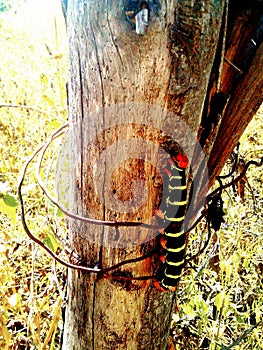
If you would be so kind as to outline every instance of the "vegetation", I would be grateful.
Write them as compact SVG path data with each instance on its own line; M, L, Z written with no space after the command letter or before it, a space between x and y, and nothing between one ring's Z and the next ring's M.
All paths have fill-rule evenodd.
M193 349L197 348L204 349L263 349L262 332L263 292L262 230L263 226L262 215L262 168L250 168L245 179L245 194L241 191L240 196L237 189L230 188L223 193L225 220L220 229L212 238L210 244L200 258L196 262L199 267L184 278L178 298L179 310L174 316L173 331L176 340L181 346L177 345L176 349ZM262 111L258 113L243 135L241 141L240 153L246 161L262 156ZM204 243L208 228L201 224L191 235L190 251L194 252L198 241ZM229 173L229 166L225 166L224 172ZM243 183L239 183L239 187L243 190Z
M22 227L17 196L17 186L21 171L27 159L51 132L66 122L67 118L66 95L67 65L66 34L64 22L58 1L53 9L51 0L42 5L36 1L31 3L2 14L0 18L1 45L0 90L1 167L0 172L1 185L0 190L1 231L0 260L0 345L1 349L59 349L60 336L62 329L61 309L65 292L66 270L51 260L44 251L27 237ZM263 302L263 236L262 203L263 199L262 178L262 169L251 166L246 174L245 193L236 191L231 188L224 192L224 201L225 221L218 232L214 234L204 253L192 262L194 268L186 270L178 295L178 308L174 314L171 335L174 340L175 349L263 349L262 332ZM51 246L57 243L53 234L48 225L47 204L30 168L23 191L26 197L27 219L33 232ZM262 109L254 118L242 138L239 153L246 160L262 158L263 122L262 124ZM207 228L204 221L190 234L189 254L195 254L207 239ZM225 173L229 171L230 165L226 164Z
M2 14L0 18L1 44L0 100L1 156L1 174L0 203L1 219L0 274L0 345L1 349L52 349L59 348L59 336L61 329L61 307L65 277L65 270L60 266L56 266L42 250L26 237L21 224L17 199L17 186L19 177L25 161L50 133L66 121L67 115L65 83L67 78L67 65L66 36L63 17L59 11L59 2L56 2L56 8L48 1L42 4L35 2ZM30 227L44 239L47 233L47 222L45 204L42 199L42 193L36 185L33 177L28 178L24 190L27 195L27 213Z

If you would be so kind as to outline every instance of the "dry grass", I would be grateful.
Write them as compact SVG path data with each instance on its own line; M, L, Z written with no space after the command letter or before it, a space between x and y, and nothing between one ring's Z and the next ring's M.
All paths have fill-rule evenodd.
M11 11L0 15L0 105L10 105L0 108L1 147L0 200L1 220L0 249L0 349L59 349L60 334L62 329L61 310L65 288L65 270L60 266L56 266L42 250L28 239L22 228L16 197L17 185L20 171L28 157L46 138L51 132L65 122L67 118L65 83L67 79L67 41L64 22L58 1L51 0L41 1L36 0ZM229 190L225 195L226 221L219 232L220 248L218 254L219 270L208 258L207 253L199 258L198 265L204 266L199 275L193 270L183 279L178 301L180 305L179 312L174 315L173 334L176 341L176 349L231 349L263 349L262 338L262 326L256 326L262 318L263 311L262 250L262 170L251 169L247 176L254 193L254 200L247 184L245 197L243 202ZM30 175L26 182L27 212L30 227L42 237L48 232L47 225L45 203L30 170ZM263 136L262 113L253 120L242 140L241 154L245 155L247 160L262 156L262 144ZM193 247L204 238L200 230L191 234Z

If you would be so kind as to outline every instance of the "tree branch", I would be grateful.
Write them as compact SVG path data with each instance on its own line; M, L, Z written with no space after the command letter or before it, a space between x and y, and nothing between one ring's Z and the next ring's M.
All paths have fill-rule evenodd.
M212 151L208 160L208 167L210 176L209 181L209 186L210 188L216 179L240 138L246 128L259 108L262 102L263 80L263 67L262 63L263 47L263 42L257 51L249 69L237 86L235 95L230 100L224 116L223 117Z

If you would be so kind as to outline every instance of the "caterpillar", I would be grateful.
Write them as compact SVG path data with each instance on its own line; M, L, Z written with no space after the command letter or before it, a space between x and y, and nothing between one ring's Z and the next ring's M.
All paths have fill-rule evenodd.
M187 194L186 183L185 169L188 165L188 158L180 153L170 159L164 171L167 177L168 187L168 192L166 200L166 203L163 215L164 225L165 228L163 233L164 235L160 242L166 253L161 259L164 263L163 267L159 273L158 280L154 282L155 287L162 291L175 291L180 280L182 270L184 266L185 262L184 258L186 245L186 234L183 229L183 224L186 208L186 198Z

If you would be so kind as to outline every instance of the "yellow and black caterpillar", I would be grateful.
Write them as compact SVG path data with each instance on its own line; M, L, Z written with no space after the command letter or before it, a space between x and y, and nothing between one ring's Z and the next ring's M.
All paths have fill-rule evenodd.
M158 280L154 284L159 290L166 291L168 290L175 291L180 279L185 262L186 234L183 229L183 224L186 208L186 200L187 194L185 168L188 166L188 158L180 153L170 159L164 171L166 178L163 182L168 184L167 188L168 192L163 194L166 196L165 203L165 207L163 212L164 228L163 236L161 239L161 244L165 251L165 255L161 258L164 264L163 267L159 273Z

